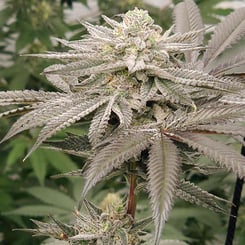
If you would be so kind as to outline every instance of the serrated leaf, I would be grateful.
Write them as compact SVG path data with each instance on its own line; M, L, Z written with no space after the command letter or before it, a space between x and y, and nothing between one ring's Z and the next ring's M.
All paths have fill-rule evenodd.
M226 79L220 78L215 77L204 72L203 71L183 68L164 68L162 69L156 66L152 65L147 65L146 68L153 75L158 77L162 79L166 79L175 83L183 85L187 87L192 86L192 87L196 87L204 89L209 89L216 90L222 92L236 91L244 87L243 86L243 85L237 83L233 83L232 81Z
M204 66L206 66L211 62L228 47L240 40L244 35L245 33L245 8L239 8L228 16L216 26L214 33L208 43L207 49L203 57Z
M84 187L82 196L84 197L91 188L104 177L111 172L114 168L118 168L125 162L131 158L139 155L142 151L148 147L153 136L153 132L143 132L139 130L141 129L125 132L118 137L114 138L111 143L100 150L92 160L86 173L86 182Z
M178 134L175 134L176 136L189 146L195 149L209 157L211 159L215 161L220 165L233 172L241 178L245 177L245 157L231 148L221 142L215 141L201 134L195 133L187 133L189 132L182 133L178 132Z
M68 59L69 60L78 61L81 59L91 58L91 54L87 53L69 52L47 52L49 53L33 54L25 54L21 56L35 57L47 59L59 59L63 61L64 60ZM59 65L55 64L57 65L52 65L44 69L47 71L47 72L55 70L58 68L62 69L66 65L61 65L60 63Z
M63 108L63 112L62 110L58 115L57 110L56 112L57 114L52 117L41 130L37 139L35 143L30 150L25 158L25 159L42 144L43 141L52 136L57 132L69 126L92 112L102 105L107 102L108 98L104 97L106 98L98 98L87 101L82 102L78 103L78 105L74 105L74 103L71 103L69 107Z
M6 111L2 113L0 113L0 118L3 117L15 116L23 113L26 113L34 108L33 107L32 105L26 105L28 106L24 106L10 110Z
M234 57L226 57L226 59L222 62L217 65L212 65L212 68L210 72L209 73L214 75L216 76L220 76L225 75L231 73L232 73L232 69L236 68L237 67L241 66L245 64L245 52L239 54Z
M0 105L2 106L14 104L33 104L33 103L46 101L52 99L58 98L59 97L63 95L61 93L51 92L38 91L30 90L22 90L20 91L16 90L14 91L0 91Z
M222 202L226 204L229 202L212 194L204 190L199 187L188 181L181 180L176 191L176 195L180 198L191 203L197 204L214 211L228 214L227 210L226 210L219 205L219 201L220 203Z
M239 89L240 87L239 85L232 83L231 84L228 80L220 79L222 78L217 78L204 72L196 70L185 69L181 68L165 68L167 69L162 69L170 75L169 80L173 81L173 82L185 85L196 87L207 88L216 89L222 91L227 91Z
M196 126L196 130L204 131L213 133L230 135L241 136L245 137L245 127L240 124L240 125L233 123L227 123L225 124L219 124L211 125L213 124L202 125L198 125ZM194 128L193 130L195 130Z
M244 112L244 107L240 105L218 105L214 107L204 107L199 109L198 111L186 114L186 119L182 121L181 127L189 127L193 126L198 128L200 124L200 128L204 125L203 127L210 124L217 124L219 125L223 123L244 118L245 110Z
M105 63L97 65L89 64L90 65L85 68L81 67L83 65L77 65L77 66L74 64L75 62L70 65L67 65L63 68L58 69L49 71L45 71L45 74L57 74L68 75L77 77L84 76L88 76L93 74L106 73L112 72L123 69L126 66L124 61L115 61L117 62L109 63Z
M224 103L238 105L243 105L244 107L245 103L245 95L244 97L245 90L241 90L241 93L237 94L233 95L235 94L230 94L224 95L224 96L220 98L220 101Z
M194 1L190 0L186 0L176 5L174 9L174 13L175 29L176 32L185 33L191 31L196 31L205 29L204 28L204 27L200 13L200 12L197 6ZM185 60L188 62L195 62L199 54L199 51L187 51L189 52L185 52ZM204 35L203 36L203 31L201 31L196 38L193 39L192 42L197 44L200 45L203 43Z
M163 136L156 140L150 149L149 156L149 161L147 165L148 172L149 192L153 213L153 217L155 225L155 233L154 244L159 244L161 234L164 224L168 218L170 210L172 208L175 190L178 182L179 168L179 164L178 151L176 147L170 140Z
M19 118L12 126L1 142L5 141L17 134L25 130L37 127L43 126L49 119L61 114L64 110L73 106L74 102L70 96L69 96L65 98L64 97L56 98L58 99L53 98L53 100L46 103L41 103L37 105L35 105L35 109L27 113ZM34 105L33 108L34 109Z

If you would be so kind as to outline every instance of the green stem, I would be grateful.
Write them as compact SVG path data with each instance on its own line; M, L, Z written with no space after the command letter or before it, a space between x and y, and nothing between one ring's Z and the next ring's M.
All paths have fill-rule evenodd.
M137 200L136 199L135 189L137 185L136 181L137 177L136 174L133 173L136 168L136 163L134 162L130 162L129 167L130 172L133 172L128 176L129 188L128 204L127 209L127 214L131 215L132 219L133 218L135 217L136 205Z

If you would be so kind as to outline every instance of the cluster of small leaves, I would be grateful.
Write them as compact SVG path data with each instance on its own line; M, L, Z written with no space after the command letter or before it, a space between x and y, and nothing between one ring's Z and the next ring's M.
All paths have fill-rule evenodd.
M78 210L75 213L75 220L72 225L68 225L52 217L53 223L46 223L34 220L33 221L37 227L36 229L25 229L37 236L47 235L60 240L65 240L72 244L118 244L118 245L122 244L135 245L140 243L139 234L144 234L142 230L153 220L148 218L135 222L131 217L125 213L125 208L121 204L117 203L117 205L111 203L107 205L105 209L101 209L85 199L84 202L88 215L81 214Z
M42 127L36 142L29 152L27 157L45 141L61 130L80 120L91 121L87 137L87 147L84 147L85 138L71 137L59 146L67 152L89 156L85 172L78 170L70 175L84 175L86 180L82 195L82 201L90 189L116 169L122 169L124 165L133 160L143 164L156 229L154 244L159 244L161 232L170 212L176 195L186 200L223 213L223 209L216 203L219 199L187 181L180 179L182 161L180 144L205 155L222 167L241 177L245 177L245 158L230 147L209 137L208 134L222 134L245 137L244 128L239 122L245 118L244 96L245 84L242 76L237 76L233 69L244 64L245 54L233 52L233 56L223 59L221 55L226 49L239 42L245 35L245 8L238 9L217 25L206 47L204 43L205 30L198 8L192 0L186 0L176 6L174 12L174 26L164 32L160 26L154 24L153 19L148 15L147 11L136 9L121 15L121 22L102 16L109 27L83 23L89 34L82 39L75 41L56 39L70 50L66 52L52 52L29 55L49 59L59 59L63 63L50 66L44 70L45 76L60 92L28 91L30 90L0 92L0 106L20 105L20 107L3 112L0 116L7 116L20 112L25 114L16 121L2 141L6 140L25 130L37 127ZM82 143L82 147L74 147L74 142ZM143 157L143 152L147 152L147 157Z
M151 217L142 219L137 221L133 220L130 215L126 214L126 210L120 198L114 194L108 194L102 202L101 204L101 208L97 206L85 199L84 199L83 203L88 214L84 214L76 210L74 214L75 218L72 224L67 224L58 220L51 216L52 222L47 223L35 220L31 221L36 225L36 229L19 229L31 233L35 236L49 236L57 240L65 241L69 244L86 244L90 245L109 244L126 245L148 244L152 242L152 237L147 234L144 230L152 221ZM186 245L186 243L175 240L161 240L161 244L171 245Z

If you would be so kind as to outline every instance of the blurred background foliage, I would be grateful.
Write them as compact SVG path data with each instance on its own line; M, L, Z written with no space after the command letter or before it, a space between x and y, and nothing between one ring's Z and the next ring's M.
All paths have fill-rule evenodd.
M110 17L126 11L135 7L144 8L148 10L157 23L165 29L170 28L172 21L171 17L173 4L180 2L179 0L147 0L143 1L139 0L44 0L1 0L0 5L0 90L19 89L49 90L53 89L41 74L43 68L49 65L48 61L40 59L20 56L24 53L38 53L50 50L61 50L62 48L52 37L71 39L79 38L86 30L79 24L79 20L86 20L95 23L103 23L100 14L104 14ZM33 238L27 233L17 231L13 233L12 229L33 227L30 218L36 218L46 220L50 214L54 215L65 221L72 220L72 212L78 201L84 181L80 178L70 178L54 179L49 177L59 173L68 172L83 166L84 160L75 156L68 156L61 152L53 151L49 149L41 148L34 152L24 163L22 160L32 144L37 134L37 130L31 130L14 138L0 146L0 243L5 245L48 244L54 244L50 239L42 238ZM228 215L214 213L203 208L196 207L177 200L163 235L166 238L183 240L192 245L224 244ZM207 178L194 171L187 171L185 177L193 181L210 192L231 200L235 180L235 176L225 173L217 173ZM206 24L214 24L224 15L228 14L234 8L245 5L245 1L196 0ZM95 187L88 197L98 204L102 201L106 194L116 192L122 197L126 196L127 190L124 178L119 176L101 183ZM238 227L236 235L236 245L245 244L245 205L242 205L238 219ZM137 218L142 218L150 215L149 205L145 193L139 193ZM72 127L57 135L55 139L62 138L67 132L80 134L84 134L89 126L85 124L77 124L76 127ZM0 137L2 138L16 118L0 118ZM239 150L240 146L228 138L223 138L228 144L232 144ZM199 163L205 165L211 162L205 158L199 158ZM245 193L243 193L242 204L245 204ZM149 227L149 232L154 227Z

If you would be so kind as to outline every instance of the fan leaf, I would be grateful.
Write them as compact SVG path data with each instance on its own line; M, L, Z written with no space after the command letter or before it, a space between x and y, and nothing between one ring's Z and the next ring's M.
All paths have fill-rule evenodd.
M245 64L245 52L242 53L234 57L229 58L225 57L227 58L220 64L215 67L215 65L212 65L212 69L209 73L215 76L219 76L227 74L230 72L232 73L232 69L240 66Z
M216 26L214 33L212 37L208 43L208 46L206 51L204 54L203 59L204 65L205 67L219 55L227 48L238 41L244 36L245 32L245 8L241 8L234 11L221 22Z
M228 123L224 124L219 124L211 125L213 124L201 125L197 125L194 130L194 131L197 130L203 131L220 134L232 135L237 136L241 136L245 137L245 127L241 125L233 123Z
M62 93L52 92L37 91L31 90L23 90L21 91L0 91L0 106L3 106L15 104L31 104L39 102L43 102L46 101L51 100L62 97Z
M207 125L211 124L224 123L224 122L236 120L243 119L245 115L245 110L244 106L240 105L215 105L217 106L213 107L202 108L197 111L192 113L188 113L186 116L186 119L182 120L182 125L181 123L180 127L189 127L193 126L198 128L200 124L201 125L205 124ZM205 126L203 127L207 127L209 126Z
M164 225L168 217L170 211L172 207L176 187L178 182L179 164L178 151L175 145L168 139L163 136L156 140L150 149L149 155L148 170L149 192L153 213L153 217L155 225L155 240L154 244L158 244L160 240L160 236Z
M130 131L126 131L122 134L113 139L110 144L101 149L95 156L89 166L89 168L86 172L86 182L84 187L82 196L84 197L91 188L98 182L115 168L119 168L123 163L131 158L139 155L142 151L148 147L150 143L153 136L153 132L146 132L139 130L134 130Z
M218 78L198 70L192 70L184 68L167 68L161 69L153 65L148 65L147 64L146 69L154 75L160 78L169 80L178 84L180 84L188 86L196 87L213 89L221 91L228 91L237 90L241 88L242 87L238 85L240 84L235 84L226 79Z
M200 12L196 4L191 0L186 0L176 5L174 12L175 32L186 33L186 32L195 31L199 31L204 29L204 27L200 13ZM188 62L195 62L197 58L199 55L199 51L187 51L183 54L185 54L185 60ZM203 31L201 31L196 37L191 40L192 43L196 43L197 45L201 45L203 42L204 34L203 36Z
M221 142L215 141L201 134L195 133L186 133L188 132L182 133L179 132L174 135L177 136L183 142L194 149L196 149L207 156L211 159L220 164L220 166L224 167L229 170L233 172L241 178L245 177L245 157L231 148Z
M42 144L42 142L54 135L57 132L67 127L89 114L108 101L109 98L105 97L104 99L100 98L92 99L88 101L84 101L84 103L80 103L70 106L65 112L63 107L63 113L51 118L46 124L41 131L35 143L30 150L25 158L25 159L35 150Z
M229 202L227 201L212 194L211 194L190 182L189 181L181 180L179 184L178 188L176 191L176 195L180 198L191 203L193 203L204 207L214 211L216 212L227 213L227 211L220 206L219 207L218 201L226 204Z
M57 74L68 75L77 77L82 76L86 76L94 74L104 73L108 73L123 69L123 68L127 67L126 66L124 61L115 61L117 62L98 64L100 65L94 64L93 63L95 62L91 62L84 67L84 62L78 62L76 65L75 62L69 65L67 65L63 68L57 69L50 70L52 71L45 70L45 74L49 74L49 73L53 74Z
M72 107L74 103L74 99L70 96L63 97L63 96L59 98L53 98L53 100L52 100L34 105L32 107L33 110L20 117L12 126L1 142L3 142L7 140L17 134L25 130L37 127L43 126L49 119L61 114L67 108L68 108Z

